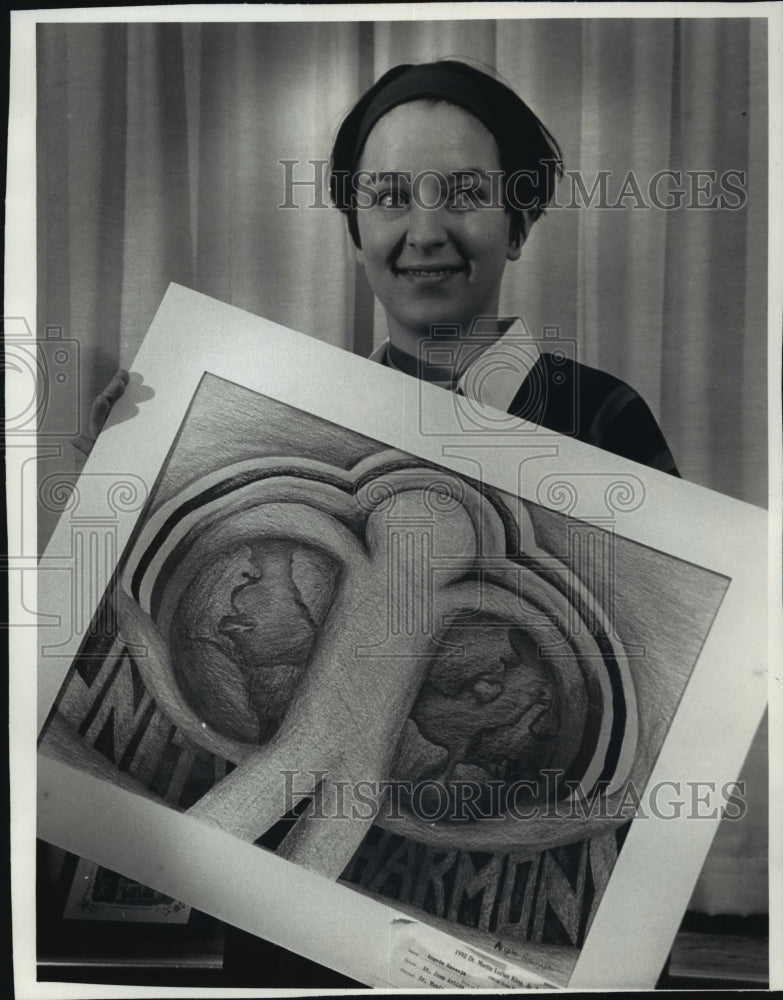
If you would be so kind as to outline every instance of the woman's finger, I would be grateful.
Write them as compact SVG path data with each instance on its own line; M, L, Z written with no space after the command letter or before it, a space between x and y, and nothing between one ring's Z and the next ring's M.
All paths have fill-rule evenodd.
M94 400L91 406L88 423L90 437L95 440L100 432L107 418L111 408L112 402L104 392Z
M75 437L70 439L71 444L87 458L90 454L95 442L94 439L85 434L80 434Z
M75 447L83 453L88 456L114 404L124 393L129 381L129 372L124 369L119 369L98 397L93 400L88 417L88 433L79 435L71 440Z
M119 369L99 396L93 402L89 416L89 433L95 440L100 432L114 403L124 394L130 377L125 369Z
M109 383L100 395L104 396L112 402L121 397L124 392L129 380L128 372L123 369L119 369L115 374Z

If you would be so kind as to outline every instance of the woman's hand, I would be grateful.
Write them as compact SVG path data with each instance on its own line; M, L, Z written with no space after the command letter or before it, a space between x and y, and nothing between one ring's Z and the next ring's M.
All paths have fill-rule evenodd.
M106 420L114 404L124 393L129 381L129 373L124 369L119 369L99 396L95 398L91 406L88 421L88 432L79 434L76 438L71 439L71 443L86 456L89 455Z

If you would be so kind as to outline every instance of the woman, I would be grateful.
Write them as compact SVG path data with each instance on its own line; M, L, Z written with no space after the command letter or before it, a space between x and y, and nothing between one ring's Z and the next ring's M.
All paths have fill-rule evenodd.
M466 63L446 60L422 65L403 64L388 71L361 98L340 126L333 149L330 188L334 204L342 211L373 292L385 311L390 339L372 357L383 364L477 399L482 403L630 459L676 475L675 463L651 411L634 389L612 376L556 354L540 353L527 336L522 351L508 349L521 341L522 324L497 317L501 283L507 262L519 260L528 234L553 197L556 178L564 170L558 143L524 102L504 84ZM114 402L123 394L129 375L121 369L91 407L89 431L73 443L87 454ZM430 350L433 330L438 331L438 351Z
M334 203L347 217L349 230L373 292L385 310L390 340L373 356L386 365L476 397L479 401L633 460L676 474L673 458L649 408L631 388L610 375L547 353L530 357L531 341L504 373L498 348L501 339L519 341L520 326L497 318L501 282L507 261L518 261L530 229L552 199L556 175L562 175L562 159L557 143L530 109L508 87L474 67L454 60L420 65L401 65L390 70L361 98L339 129L332 156L331 192ZM451 348L452 363L445 367L429 361L427 352L433 327L448 328L452 336L438 342Z

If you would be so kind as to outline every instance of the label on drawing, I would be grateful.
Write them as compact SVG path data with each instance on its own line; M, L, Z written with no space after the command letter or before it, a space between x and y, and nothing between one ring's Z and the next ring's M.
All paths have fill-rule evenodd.
M551 988L551 984L535 973L452 938L448 935L422 924L407 921L393 924L391 928L389 976L390 984L399 988L420 989L432 988L451 989L490 989L496 987L506 989L532 989Z

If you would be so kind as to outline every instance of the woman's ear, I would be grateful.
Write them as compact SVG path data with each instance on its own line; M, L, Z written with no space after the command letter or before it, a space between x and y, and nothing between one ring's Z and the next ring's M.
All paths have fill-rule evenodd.
M509 250L507 254L507 259L511 260L515 260L519 259L524 244L532 227L535 217L531 211L527 210L516 216L512 224L509 243Z
M510 237L507 255L507 259L513 261L519 259L524 241L524 237L520 234L516 234Z

